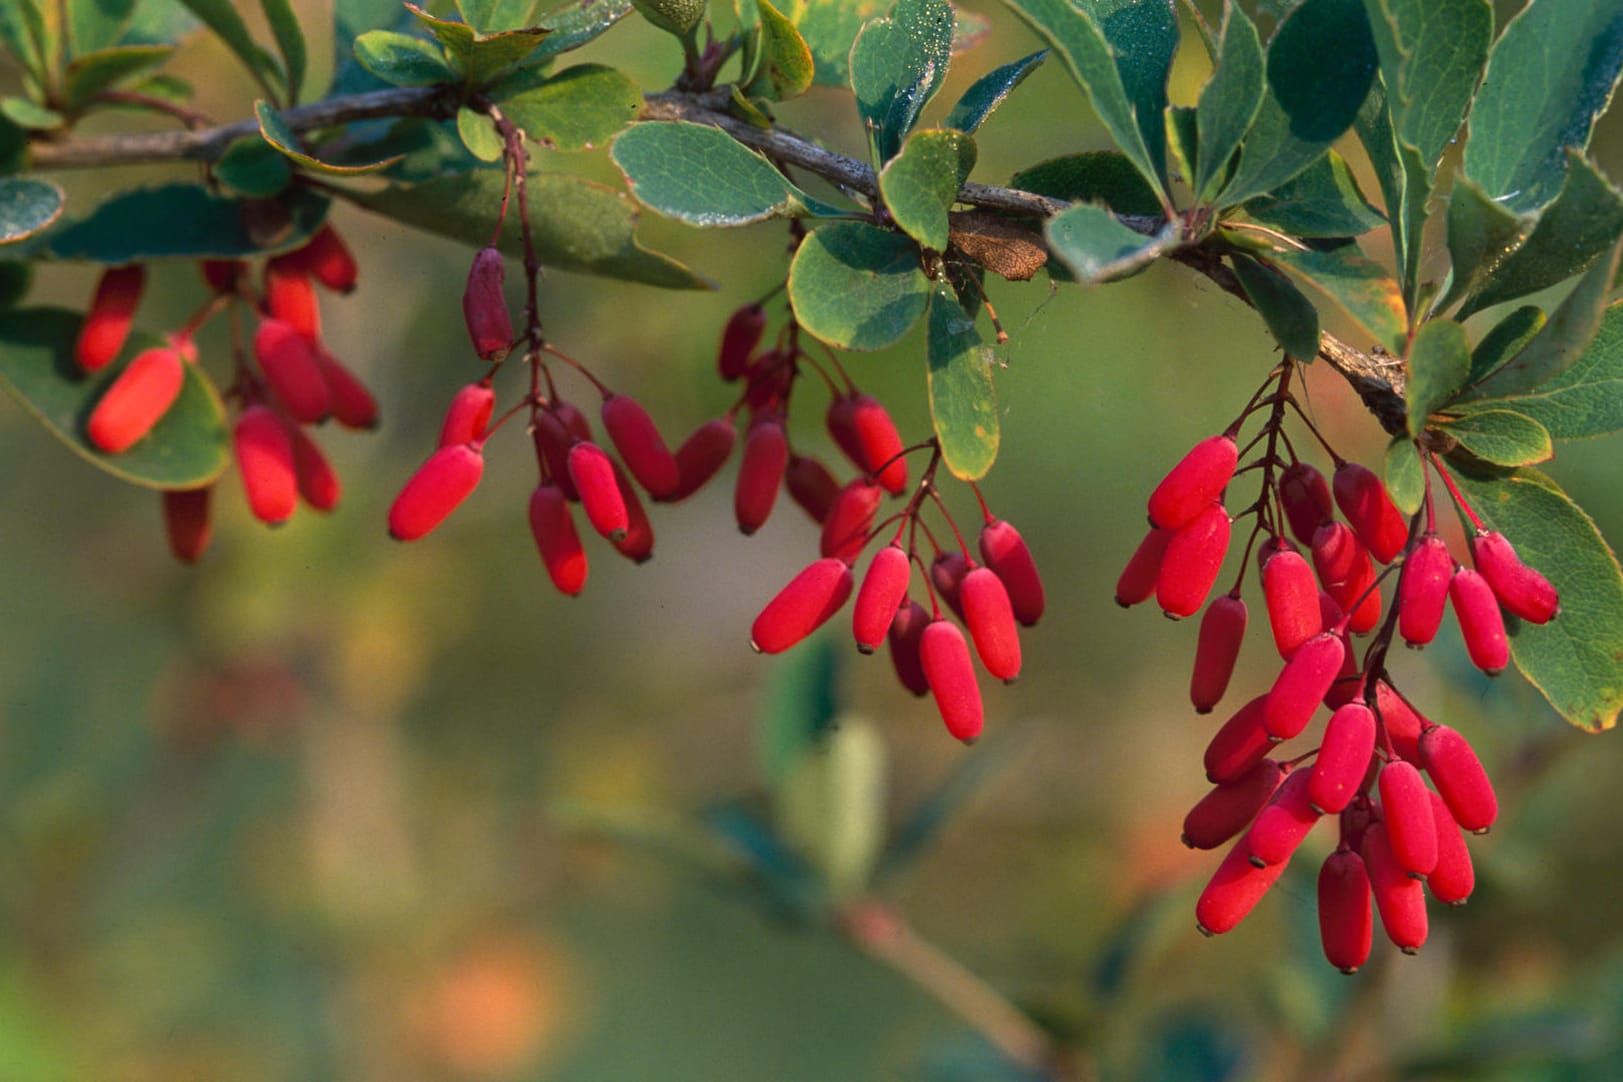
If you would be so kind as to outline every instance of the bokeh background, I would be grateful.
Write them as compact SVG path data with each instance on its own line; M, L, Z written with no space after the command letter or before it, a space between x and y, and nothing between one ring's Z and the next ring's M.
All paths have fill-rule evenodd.
M687 504L656 509L657 558L636 568L595 544L586 595L570 601L550 589L525 527L532 454L516 427L491 443L485 485L442 530L410 547L388 541L382 519L393 493L429 450L444 402L481 370L467 349L458 302L470 252L340 208L335 217L364 268L356 294L323 303L331 346L378 389L387 423L380 433L325 438L347 486L341 509L268 532L246 514L234 476L222 480L216 542L199 568L180 568L166 554L155 496L85 468L8 399L0 408L0 1080L461 1082L467 1080L1022 1079L936 993L858 946L821 911L790 904L745 873L739 816L773 822L760 734L808 663L754 656L746 644L752 614L814 554L813 526L787 502L753 539L732 526L729 473ZM1034 548L1051 599L1016 686L987 688L988 739L969 750L947 737L931 705L902 693L883 658L858 657L836 620L829 652L839 723L871 733L884 758L879 814L894 827L950 777L954 812L877 896L921 940L1006 997L1072 1049L1078 1077L1137 1079L1361 1078L1614 1079L1623 1076L1623 878L1618 875L1623 745L1568 728L1520 677L1481 678L1449 629L1425 654L1395 656L1396 679L1424 711L1467 732L1501 784L1501 824L1473 845L1480 885L1468 908L1433 912L1431 942L1412 959L1380 942L1365 972L1343 978L1319 956L1311 877L1331 841L1323 829L1245 925L1216 941L1195 934L1192 901L1218 859L1178 844L1180 818L1205 789L1199 756L1216 721L1194 717L1184 697L1195 626L1112 604L1113 580L1143 531L1142 499L1184 448L1228 423L1276 359L1260 320L1188 271L1163 267L1096 291L994 283L989 292L1013 338L997 383L1004 449L983 491ZM551 273L542 292L548 335L680 434L725 409L733 392L714 378L716 336L730 311L782 279L786 233L780 225L704 234L645 219L644 236L718 281L715 293L681 295ZM1040 69L983 131L977 179L996 182L1036 159L1109 145L1059 65ZM929 430L918 337L847 363L858 383L887 401L907 437ZM1614 540L1623 536L1616 438L1563 448L1552 470ZM1343 454L1377 462L1384 439L1332 372L1310 373L1311 412ZM219 47L199 38L179 62L211 115L242 116L253 92ZM1038 45L998 4L965 3L992 24L985 43L956 62L937 113L976 76ZM675 73L674 49L631 19L581 56L621 64L655 87ZM861 143L848 96L820 90L782 109L785 122L854 152ZM158 266L141 321L156 330L179 323L204 295L193 266ZM40 274L39 301L82 306L93 272L64 266ZM151 168L62 178L73 197L191 172ZM1273 652L1254 640L1230 696L1237 704L1272 680ZM792 438L833 461L814 386ZM1205 63L1191 37L1174 73L1173 100L1194 101ZM537 155L537 168L614 177L601 153ZM1596 136L1602 165L1623 176L1623 129L1614 118ZM322 55L324 3L297 5ZM223 361L224 337L203 337L205 364ZM973 500L949 484L948 502L968 516Z

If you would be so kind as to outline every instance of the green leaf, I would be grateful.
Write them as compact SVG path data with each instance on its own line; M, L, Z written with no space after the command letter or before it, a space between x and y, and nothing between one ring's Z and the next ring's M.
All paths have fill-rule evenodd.
M792 262L788 282L790 299L797 319L806 330L829 345L851 350L877 350L901 340L925 312L931 290L920 266L920 251L908 237L861 223L837 223L814 230L801 244Z
M1163 189L1166 173L1166 146L1165 115L1168 104L1167 86L1173 59L1179 43L1178 20L1173 0L1091 0L1089 13L1113 52L1125 94L1131 104L1151 166Z
M482 87L511 67L533 54L552 31L543 27L532 27L490 34L479 34L466 24L432 16L416 5L408 3L404 6L443 46L453 68L470 87Z
M1623 701L1623 579L1616 558L1591 519L1548 478L1534 469L1521 469L1508 476L1478 477L1460 471L1458 480L1485 524L1509 537L1522 560L1546 576L1560 594L1561 614L1541 627L1509 619L1512 656L1517 666L1569 723L1594 732L1614 727Z
M1470 403L1471 408L1505 407L1526 415L1541 423L1555 439L1588 438L1623 430L1623 301L1607 307L1596 335L1582 355L1563 372L1525 394L1502 399L1487 398Z
M1456 176L1447 211L1447 240L1451 265L1449 286L1437 308L1445 308L1475 292L1525 240L1533 227L1532 219L1519 216L1502 205L1466 177Z
M240 139L231 145L215 166L214 173L216 179L239 195L260 198L275 196L287 188L293 176L293 170L286 157L259 137Z
M944 0L897 0L890 16L866 24L851 50L850 75L859 113L868 129L875 165L881 166L897 154L923 109L944 81L950 59L954 21L952 7Z
M1463 325L1450 320L1438 319L1427 322L1414 337L1407 358L1408 381L1406 391L1407 422L1409 434L1418 439L1427 427L1429 417L1452 398L1467 381L1471 363L1469 344Z
M1516 213L1537 209L1555 197L1565 177L1567 148L1586 148L1595 120L1608 105L1623 67L1623 9L1613 0L1570 0L1560 3L1530 2L1506 27L1492 51L1485 76L1472 106L1469 137L1464 152L1463 171L1489 195Z
M530 24L530 14L536 0L456 0L456 7L465 22L479 32L497 32L521 28Z
M1068 0L1007 0L1011 7L1049 41L1083 90L1110 135L1159 197L1164 190L1164 138L1153 148L1147 144L1140 123L1149 121L1138 114L1112 50L1112 46L1091 9L1083 11ZM1158 108L1153 124L1165 123ZM1160 93L1165 104L1164 82Z
M1197 112L1200 141L1204 148L1199 158L1195 175L1194 190L1201 201L1209 201L1216 196L1235 152L1240 146L1261 106L1265 88L1265 58L1256 27L1237 4L1227 3L1225 9L1214 71L1201 92Z
M502 160L505 148L504 140L488 116L465 106L458 109L456 121L458 134L467 150L476 158L489 164Z
M1176 225L1170 224L1155 236L1147 236L1129 228L1106 209L1081 203L1048 220L1045 233L1054 251L1083 284L1097 284L1134 273L1177 246L1182 239Z
M1230 258L1236 277L1268 327L1270 332L1287 355L1303 361L1312 361L1317 355L1320 339L1320 325L1317 310L1311 301L1295 287L1287 277L1272 266L1237 252Z
M760 14L758 0L732 0L733 10L738 23L738 35L740 42L740 68L732 90L736 99L747 100L739 87L750 85L759 71L762 60Z
M173 46L141 45L108 48L78 56L67 65L64 77L64 101L70 110L81 110L103 91L144 74L166 62L173 53Z
M1516 309L1497 324L1482 340L1473 352L1468 384L1477 383L1521 352L1545 326L1547 318L1542 309L1530 305Z
M1558 197L1541 211L1536 224L1524 243L1503 260L1488 268L1479 292L1461 308L1460 319L1495 304L1512 300L1557 284L1578 273L1613 246L1623 233L1623 196L1581 153L1568 151L1569 165L1565 181Z
M259 0L281 57L286 75L287 101L288 105L297 104L304 83L307 66L307 49L303 32L289 0Z
M16 307L26 296L33 283L34 262L19 260L0 260L0 309Z
M1607 257L1595 263L1553 313L1548 323L1519 354L1490 374L1468 394L1469 398L1504 397L1528 392L1565 371L1584 354L1598 330L1623 251L1623 242L1619 242Z
M1414 442L1405 436L1397 436L1390 442L1385 455L1383 471L1386 488L1394 503L1405 515L1413 516L1424 503L1425 487L1424 466Z
M1553 458L1554 452L1550 434L1540 423L1522 414L1508 410L1473 411L1439 426L1474 456L1493 465L1507 467L1530 466Z
M674 259L640 246L634 234L637 212L621 193L579 177L550 174L530 174L528 181L533 226L539 261L550 267L676 289L706 289L711 285ZM347 193L348 198L371 211L477 248L486 245L494 230L503 187L501 170L481 170L465 174L440 176L420 184L388 187L379 191ZM508 214L499 239L500 250L517 258L524 251L516 215Z
M1117 214L1150 217L1162 217L1162 208L1159 198L1138 169L1125 155L1115 151L1091 151L1070 154L1045 161L1015 174L1009 183L1015 188L1072 202L1101 203Z
M992 371L996 351L982 341L973 316L966 313L950 283L944 277L936 281L930 303L927 341L929 394L933 426L945 464L953 475L966 482L983 478L995 462L1001 438Z
M442 49L433 43L418 37L386 30L372 30L358 36L354 42L354 57L364 69L385 82L397 86L428 86L455 82L457 77L446 60Z
M863 893L883 847L885 830L886 764L884 742L870 723L847 717L818 745L810 748L794 761L776 796L778 828L785 839L817 872L832 899L846 899Z
M540 25L551 31L530 58L535 61L577 49L600 36L632 10L631 0L576 0L565 7L543 18Z
M806 92L813 83L815 64L809 47L792 22L767 0L756 0L759 19L759 36L757 43L759 65L747 87L746 94L779 101L792 99Z
M87 378L75 361L75 345L84 318L77 312L48 308L0 310L0 381L51 433L92 464L122 480L151 488L182 489L199 487L217 478L229 463L224 413L219 397L199 366L187 364L182 391L172 407L146 437L121 454L106 455L89 444L83 435L86 419L106 388L139 351L161 344L155 336L141 332L132 334L120 360Z
M1417 319L1420 313L1421 261L1424 251L1424 233L1433 186L1432 170L1422 161L1418 150L1400 141L1393 130L1381 84L1377 82L1359 113L1355 128L1375 170L1385 203L1402 291L1407 310Z
M62 226L50 236L47 251L56 258L116 265L160 259L247 259L296 246L310 237L325 219L330 200L307 189L293 188L268 205L217 195L202 185L180 182L153 188L126 189L106 199L86 217ZM271 211L286 218L268 226Z
M1397 139L1416 150L1428 174L1459 130L1486 63L1493 34L1493 9L1489 0L1365 0Z
M814 201L790 182L773 164L716 127L685 122L637 124L615 139L611 155L639 202L662 215L703 227L736 226L773 218L801 217L811 213L842 213Z
M66 123L66 118L61 112L38 104L26 98L10 96L0 99L0 115L21 128L38 131L54 131L63 127Z
M174 45L198 28L199 22L186 8L180 0L147 0L137 3L120 39L120 43L129 45L144 44ZM352 0L337 0L341 5Z
M243 64L268 93L274 89L272 80L285 90L287 86L285 75L266 51L255 42L232 0L180 0L212 31Z
M68 32L71 52L75 58L110 48L118 43L135 8L135 0L76 0L67 6Z
M1216 200L1222 205L1234 205L1275 189L1315 162L1353 123L1369 91L1378 62L1362 0L1304 0L1282 21L1270 42L1267 55L1267 90L1241 151L1239 166Z
M943 125L972 135L993 111L1048 57L1050 50L1044 49L995 69L980 78L968 88L953 107Z
M838 710L837 683L840 668L832 639L829 635L819 635L775 664L772 678L767 688L757 744L762 756L762 765L768 785L774 790L783 785L795 763L828 737Z
M1197 108L1181 106L1169 106L1166 112L1167 134L1175 168L1180 171L1179 175L1186 178L1193 176L1199 160L1199 137Z
M582 64L563 70L534 87L510 97L496 99L506 115L533 140L555 149L573 151L588 149L605 142L632 122L644 103L639 88L628 76L612 68L594 64Z
M1250 218L1259 223L1299 238L1332 238L1357 236L1385 224L1385 218L1365 200L1345 159L1333 150L1278 189L1246 202L1242 208Z
M303 151L298 137L269 102L261 100L255 103L254 111L264 140L278 151L305 169L317 173L334 176L349 176L380 172L400 161L399 155L368 163L352 165L323 162Z
M796 23L802 38L806 41L814 59L816 85L846 88L850 85L849 59L854 42L869 21L884 14L889 6L887 0L813 0L813 2L795 4L800 10Z
M62 189L54 183L32 177L0 177L0 245L11 244L36 234L53 224L61 216L65 198Z
M896 224L923 247L939 252L947 248L949 227L948 213L977 158L974 139L960 131L945 129L918 131L910 135L900 153L887 164L879 176L880 193Z
M708 0L632 0L633 4L649 23L679 38L687 38L695 32L705 13Z
M1406 329L1405 311L1397 283L1388 276L1384 268L1363 256L1355 245L1349 244L1332 250L1274 251L1270 257L1288 271L1332 298L1378 343L1395 356L1405 353Z

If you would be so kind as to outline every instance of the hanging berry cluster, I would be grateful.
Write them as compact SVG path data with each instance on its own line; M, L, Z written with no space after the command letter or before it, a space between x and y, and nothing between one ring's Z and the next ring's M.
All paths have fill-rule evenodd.
M1286 361L1227 430L1196 445L1158 484L1147 503L1151 528L1117 582L1117 601L1125 607L1154 598L1169 617L1190 617L1206 603L1229 549L1232 522L1252 520L1245 554L1234 587L1205 606L1189 691L1197 713L1212 712L1226 692L1248 624L1243 592L1253 548L1271 635L1283 665L1269 690L1245 702L1217 731L1204 753L1205 772L1214 787L1185 818L1183 841L1192 848L1214 849L1237 838L1196 903L1198 928L1209 935L1235 928L1280 876L1297 848L1321 819L1334 819L1339 839L1318 876L1318 900L1323 946L1330 963L1350 973L1371 953L1375 913L1394 945L1413 954L1427 939L1426 892L1448 905L1463 904L1475 882L1462 831L1485 832L1498 813L1494 791L1478 758L1461 733L1425 718L1394 688L1384 662L1395 632L1416 649L1435 639L1450 601L1472 663L1492 676L1509 664L1504 614L1543 624L1559 611L1556 593L1544 577L1521 562L1503 535L1485 530L1440 461L1428 452L1424 503L1411 520L1403 516L1374 472L1337 455L1302 412L1291 392L1295 362ZM1474 569L1459 564L1438 532L1430 473L1440 477L1468 529ZM1294 413L1333 460L1333 480L1297 455L1283 427ZM1257 499L1230 519L1223 497L1245 472L1260 477ZM1332 711L1314 747L1286 759L1275 751L1308 730L1322 705ZM1398 571L1394 605L1382 620L1382 583ZM1249 420L1261 416L1261 429L1242 449L1237 440ZM1353 636L1374 632L1361 657Z

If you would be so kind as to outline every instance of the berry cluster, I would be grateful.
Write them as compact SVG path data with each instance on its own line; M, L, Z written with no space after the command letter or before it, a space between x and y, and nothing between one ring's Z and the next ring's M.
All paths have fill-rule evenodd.
M141 351L108 383L86 420L85 436L92 445L105 454L122 454L146 436L174 406L185 384L185 366L198 361L193 339L198 329L220 313L230 313L235 359L235 377L223 396L236 411L232 448L252 514L269 525L280 525L292 516L300 499L319 511L332 510L342 491L337 474L307 430L331 419L348 428L374 429L378 418L377 402L360 380L322 345L317 285L341 294L354 290L358 265L332 225L324 225L303 247L266 259L258 291L247 262L207 260L200 267L213 296L166 344ZM99 280L76 345L76 360L87 375L110 365L124 348L145 283L145 267L134 264L107 270ZM211 530L212 487L164 492L163 510L171 551L184 562L196 562L207 547ZM249 350L240 338L239 303L257 319Z
M1151 528L1117 582L1117 601L1126 607L1154 597L1169 618L1190 617L1205 604L1225 560L1233 521L1252 519L1250 538L1234 588L1207 605L1199 630L1189 696L1198 713L1210 713L1225 695L1248 623L1242 592L1253 547L1273 643L1284 665L1269 690L1247 701L1216 731L1203 758L1212 789L1186 816L1183 839L1191 848L1214 849L1237 838L1197 902L1198 928L1209 935L1235 928L1281 874L1296 849L1321 819L1335 816L1340 836L1319 877L1319 910L1324 949L1331 963L1349 973L1366 961L1376 911L1394 944L1411 954L1426 941L1425 889L1445 904L1462 904L1471 892L1474 874L1461 831L1485 832L1498 812L1492 785L1465 737L1420 715L1394 688L1384 662L1395 631L1415 649L1433 640L1451 601L1471 661L1491 676L1509 664L1504 612L1540 624L1558 613L1557 593L1543 576L1520 561L1504 536L1485 529L1434 454L1423 452L1429 472L1423 506L1411 519L1403 516L1374 472L1339 457L1306 418L1290 392L1293 361L1275 371L1228 431L1198 443L1159 483L1147 503ZM1469 530L1474 569L1459 565L1438 533L1430 473L1441 478ZM1282 427L1293 411L1334 460L1333 480L1298 457ZM1258 473L1261 493L1231 520L1223 500L1236 475ZM1331 712L1316 746L1287 760L1272 753L1307 730L1322 705ZM1382 582L1398 570L1395 604L1382 621ZM1242 448L1237 439L1251 417L1264 416L1260 431ZM1374 632L1361 660L1353 636Z

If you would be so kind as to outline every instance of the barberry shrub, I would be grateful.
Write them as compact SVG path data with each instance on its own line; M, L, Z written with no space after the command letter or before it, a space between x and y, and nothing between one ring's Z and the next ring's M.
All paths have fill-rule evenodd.
M1014 681L1045 607L1041 553L1088 542L1085 522L1063 539L1020 533L981 491L1004 437L995 384L1009 338L987 298L987 277L1096 287L1170 260L1249 304L1275 342L1222 432L1188 433L1192 449L1136 448L1169 464L1146 500L1147 534L1122 571L1115 600L1201 621L1190 694L1197 713L1229 703L1203 758L1213 789L1184 822L1188 845L1228 849L1195 909L1204 932L1227 932L1257 906L1322 820L1330 820L1318 896L1326 957L1349 972L1368 958L1376 918L1399 949L1418 951L1428 935L1426 896L1458 905L1475 882L1462 834L1488 829L1498 803L1463 718L1438 725L1404 699L1388 650L1456 640L1484 674L1517 668L1578 728L1610 729L1623 709L1623 573L1592 521L1544 471L1559 442L1623 430L1623 305L1611 302L1623 252L1623 197L1587 155L1592 130L1623 69L1623 15L1612 0L1534 0L1501 28L1488 1L1326 0L1222 6L1217 18L1171 0L1006 0L1046 47L1000 65L980 61L984 21L943 1L738 3L706 24L704 4L652 0L402 6L385 27L357 24L359 4L336 2L334 81L320 94L308 83L306 38L289 4L263 2L275 50L261 46L230 4L183 0L247 69L261 93L234 128L196 115L163 71L182 20L137 19L122 5L21 0L0 34L25 92L0 104L0 380L58 438L114 477L161 492L170 546L188 564L206 558L214 485L234 464L253 514L268 525L339 504L339 479L310 433L376 427L377 400L323 339L322 312L367 273L327 218L335 201L467 244L465 371L444 374L444 417L377 528L404 542L424 539L478 493L484 470L535 469L529 507L512 507L516 549L527 517L546 577L562 595L582 594L598 547L640 564L655 553L654 516L718 478L737 450L733 516L747 535L795 505L809 518L800 573L767 598L739 648L791 651L855 598L855 649L888 652L901 689L933 698L948 734L969 743L995 722L996 681ZM789 244L782 277L717 327L714 374L737 395L720 417L677 420L637 387L608 387L578 346L548 338L544 266L682 291L710 283L636 236L638 208L697 228L755 228ZM1040 64L1064 67L1115 146L1022 164L1011 178L977 175L977 132ZM1380 463L1344 458L1315 423L1301 388L1309 364L1344 376L1390 441ZM910 340L922 354L930 431L900 431L884 401L854 379L855 356ZM671 85L644 88L617 67L568 58L635 10L670 35ZM867 154L852 159L777 125L774 110L817 85L848 90ZM53 172L186 159L204 175L70 205ZM198 305L180 327L157 327L141 308L146 266L195 263ZM82 310L29 304L30 268L47 260L97 269ZM1279 655L1272 683L1230 693L1250 611ZM185 130L89 136L80 124L115 122L116 108L183 122ZM1173 101L1168 81L1178 50L1194 47L1211 71L1196 95ZM624 189L578 175L562 152L606 148ZM229 323L229 355L199 357L193 338L211 321ZM934 101L952 64L983 71L953 103ZM955 517L942 491L961 486L982 520ZM1052 112L1055 141L1073 138L1069 107ZM1080 523L1096 503L1070 493ZM844 867L841 892L867 882Z

